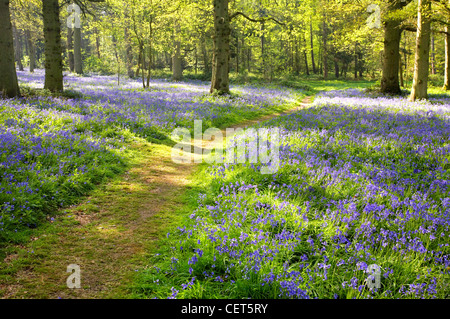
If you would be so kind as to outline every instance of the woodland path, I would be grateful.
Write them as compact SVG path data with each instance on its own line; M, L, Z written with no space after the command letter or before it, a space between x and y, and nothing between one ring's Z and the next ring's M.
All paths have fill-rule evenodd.
M22 298L80 298L87 299L110 298L127 298L127 288L131 284L135 271L148 265L148 257L157 247L158 239L166 233L169 226L174 225L183 217L173 212L183 205L182 196L190 185L190 180L198 164L175 164L171 158L171 146L146 143L133 145L140 157L126 173L97 189L79 205L69 208L64 216L56 218L49 225L38 231L28 244L14 246L3 262L10 275L0 282L0 297L13 299ZM298 106L281 113L276 113L240 123L231 128L247 127L276 117L295 112L311 103L312 96L307 96ZM68 289L66 282L68 275L66 267L71 264L78 264L81 270L81 289Z

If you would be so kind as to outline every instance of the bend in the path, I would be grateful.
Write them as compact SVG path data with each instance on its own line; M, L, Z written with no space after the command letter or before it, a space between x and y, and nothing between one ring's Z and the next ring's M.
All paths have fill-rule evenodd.
M175 164L171 157L171 147L144 143L136 146L143 158L120 178L101 187L80 205L69 210L72 217L64 216L56 220L49 233L42 233L25 247L17 247L17 253L10 254L4 261L7 267L20 269L6 282L0 282L0 294L6 298L123 298L126 293L125 287L132 283L133 275L136 270L145 267L148 254L155 249L162 232L167 230L167 225L176 223L178 217L172 213L183 204L181 198L189 183L189 179L195 170L196 164ZM310 101L311 97L306 97L299 106L281 113L272 114L231 126L244 128L286 114L295 112L301 107L305 107ZM68 264L78 264L81 269L81 289L67 289L66 279L70 275L66 272ZM204 142L203 147L208 147L209 142Z

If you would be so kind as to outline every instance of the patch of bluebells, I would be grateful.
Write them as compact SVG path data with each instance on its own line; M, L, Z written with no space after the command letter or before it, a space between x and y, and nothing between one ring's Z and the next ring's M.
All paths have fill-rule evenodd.
M229 279L223 282L224 288L234 284L234 298L432 298L448 295L448 276L450 272L450 117L450 100L411 103L402 98L372 97L359 90L320 93L311 107L261 124L260 126L281 128L280 154L280 169L274 175L260 175L259 164L218 164L210 166L216 192L201 196L201 203L191 216L195 216L183 232L175 235L184 247L203 250L203 255L186 256L180 251L175 252L180 258L180 263L188 263L199 281L207 281L213 268L214 276L227 275ZM366 283L371 279L366 271L372 263L381 267L381 288L369 290ZM401 289L396 288L396 282L404 283ZM217 261L211 262L212 255L217 256ZM426 272L428 277L416 277Z
M124 150L131 135L146 138L151 141L164 140L173 129L180 126L192 128L194 119L203 119L205 127L217 123L222 123L236 114L254 115L265 112L268 108L293 103L298 96L294 90L284 90L265 88L236 86L231 89L239 94L232 98L209 96L208 83L195 81L176 84L161 80L152 80L149 90L141 90L139 81L122 79L121 87L117 87L115 76L91 76L81 77L64 75L65 89L81 93L81 98L64 98L45 96L29 96L25 98L0 100L0 241L10 239L12 234L24 227L35 227L48 214L53 214L58 208L70 205L81 195L90 190L93 184L100 182L102 176L114 174L125 168ZM37 70L31 74L26 71L18 71L19 82L33 89L42 89L44 85L44 70Z

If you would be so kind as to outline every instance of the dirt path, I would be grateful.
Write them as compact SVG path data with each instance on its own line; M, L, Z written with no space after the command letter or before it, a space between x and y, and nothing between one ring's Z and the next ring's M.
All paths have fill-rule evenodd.
M57 218L53 222L37 231L30 243L24 246L13 247L3 261L0 271L0 297L6 298L123 298L126 294L126 288L131 284L135 271L146 266L149 254L157 245L157 239L164 234L168 227L175 225L182 217L173 212L183 205L182 195L190 184L190 177L195 172L196 164L176 164L171 159L171 147L146 143L138 143L132 146L138 156L132 167L126 174L99 188L78 206L70 208L65 216ZM68 289L66 282L68 275L66 267L71 264L78 264L81 270L81 289ZM287 111L244 122L233 127L246 127L275 117L294 112L310 103L312 97L306 97L299 106Z

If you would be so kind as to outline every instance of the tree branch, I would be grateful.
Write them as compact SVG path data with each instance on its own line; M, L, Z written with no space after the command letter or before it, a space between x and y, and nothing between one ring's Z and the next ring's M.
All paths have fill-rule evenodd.
M286 24L279 21L272 17L266 18L257 19L253 19L241 12L236 12L230 16L230 21L234 18L240 15L252 22L257 22L262 23L271 20L280 25L285 26Z

